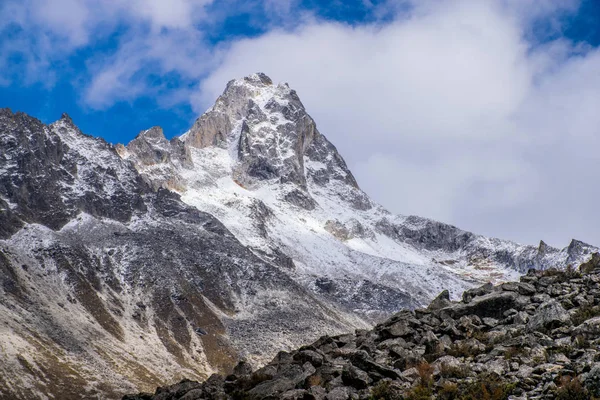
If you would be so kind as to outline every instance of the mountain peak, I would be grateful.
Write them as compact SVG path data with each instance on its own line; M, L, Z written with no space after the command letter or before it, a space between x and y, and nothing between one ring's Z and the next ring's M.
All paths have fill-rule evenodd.
M181 138L187 146L199 149L213 146L229 150L235 180L245 187L252 187L266 181L282 184L291 183L306 192L307 188L307 178L310 172L305 169L305 161L313 161L321 165L317 180L322 183L330 179L341 180L354 188L358 188L355 180L335 148L325 137L318 132L315 122L310 116L294 90L286 83L274 85L272 80L263 73L256 73L243 78L230 81L223 93L206 113L196 120L191 129Z
M67 123L72 125L73 123L73 122L70 116L65 112L63 112L60 119Z
M272 79L265 74L261 72L259 72L247 76L242 79L243 81L251 84L266 85L273 85L273 83Z
M147 140L163 142L164 141L168 141L164 135L163 129L159 126L155 126L149 129L143 130L138 134L134 140Z

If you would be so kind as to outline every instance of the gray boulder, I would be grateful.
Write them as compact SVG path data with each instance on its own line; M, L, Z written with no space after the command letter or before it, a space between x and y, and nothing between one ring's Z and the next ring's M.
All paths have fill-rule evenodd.
M527 324L527 329L531 331L539 330L550 329L569 323L570 319L569 315L562 305L555 300L551 300L542 304L541 304L533 316L532 316Z
M480 317L502 318L504 313L509 310L518 307L518 300L519 296L517 293L505 291L506 292L494 292L473 298L469 303L460 303L440 310L443 317L445 315L455 319L462 316L474 314Z

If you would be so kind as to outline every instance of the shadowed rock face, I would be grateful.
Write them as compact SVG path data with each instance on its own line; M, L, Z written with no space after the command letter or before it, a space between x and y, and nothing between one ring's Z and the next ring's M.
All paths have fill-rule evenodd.
M0 147L2 151L0 158L0 192L5 212L0 213L0 238L6 238L25 223L38 223L58 230L80 212L85 212L91 215L109 218L124 222L129 220L135 211L144 211L145 205L141 198L144 188L138 175L133 169L114 169L120 162L120 158L108 144L99 139L87 140L91 147L84 150L92 154L99 149L103 150L98 159L90 160L80 153L79 143L86 139L66 115L52 126L46 126L36 119L21 113L14 114L8 109L1 109L0 114ZM102 190L106 185L111 190Z
M254 371L242 360L229 376L214 375L202 383L187 380L173 386L157 388L154 394L147 393L125 396L122 400L271 399L485 399L593 399L600 395L600 365L597 348L600 329L600 255L596 254L577 271L530 272L519 281L473 289L461 302L449 302L444 292L426 309L401 311L371 330L361 330L338 336L324 336L315 342L289 352L282 351L269 363Z

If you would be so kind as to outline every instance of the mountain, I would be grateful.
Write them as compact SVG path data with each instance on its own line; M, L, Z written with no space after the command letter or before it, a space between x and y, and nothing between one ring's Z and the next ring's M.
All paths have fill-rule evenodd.
M313 292L372 322L403 307L413 308L425 304L441 291L448 288L455 297L478 282L510 280L531 268L542 269L576 263L588 256L592 247L575 240L564 250L554 249L542 242L537 248L473 234L449 225L418 217L392 215L363 192L335 147L319 131L314 120L309 116L295 91L286 84L275 85L265 74L255 74L242 79L231 81L213 106L195 122L190 130L180 137L167 141L159 127L143 131L127 147L120 146L119 151L123 158L132 160L146 182L155 188L166 188L180 194L183 202L216 216L245 245L267 262L274 262L296 281Z
M2 200L0 254L0 323L0 398L23 399L45 398L51 394L58 398L118 398L123 392L147 388L185 376L201 379L211 372L228 369L239 359L238 350L271 353L277 348L328 332L346 330L362 321L323 302L270 263L264 262L238 241L215 217L182 203L177 195L166 190L153 191L140 177L131 163L121 159L113 147L102 140L83 135L66 116L49 126L23 114L14 114L5 109L0 112L1 147L0 190Z
M0 369L0 398L25 399L117 398L126 393L151 390L156 386L186 378L202 380L214 372L229 372L242 357L255 366L268 360L281 349L290 349L318 337L367 328L403 308L413 309L425 305L445 288L455 297L481 282L510 280L531 268L544 269L585 262L597 248L574 240L562 251L541 243L536 248L476 235L445 224L418 217L392 215L362 192L337 149L321 134L294 91L284 84L275 85L263 73L230 82L215 104L181 137L167 140L159 126L143 131L130 144L116 146L82 133L66 114L50 126L22 113L0 109Z
M531 271L518 282L508 282L498 286L487 285L466 291L461 302L449 302L448 292L444 292L425 309L403 310L370 330L363 330L336 336L324 336L312 343L289 352L279 352L272 361L254 371L248 363L241 361L228 376L214 375L202 383L186 380L171 386L158 388L154 395L147 393L125 396L123 400L274 399L333 399L482 400L530 399L591 400L600 397L600 366L597 349L600 331L600 255L596 253L595 257L578 270L560 271Z

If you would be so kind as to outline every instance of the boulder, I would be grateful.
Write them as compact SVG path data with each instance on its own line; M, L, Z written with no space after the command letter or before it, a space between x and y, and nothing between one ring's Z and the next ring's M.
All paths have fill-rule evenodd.
M342 376L342 380L345 385L351 386L357 389L363 389L368 387L372 380L366 372L354 366L351 365L343 369Z
M447 307L452 304L450 300L449 292L448 290L444 290L431 302L427 309L430 310L438 310Z
M600 316L594 317L587 320L578 326L573 331L575 335L585 335L589 337L597 338L600 334Z
M503 292L493 292L480 296L474 297L469 303L461 303L444 308L440 312L442 316L448 316L454 319L460 318L462 316L474 314L480 317L502 318L505 311L518 307L518 303L519 295L514 292L505 291Z
M527 328L529 331L544 330L552 329L570 323L570 318L568 313L560 303L553 299L540 305L534 315L532 316L527 324Z

